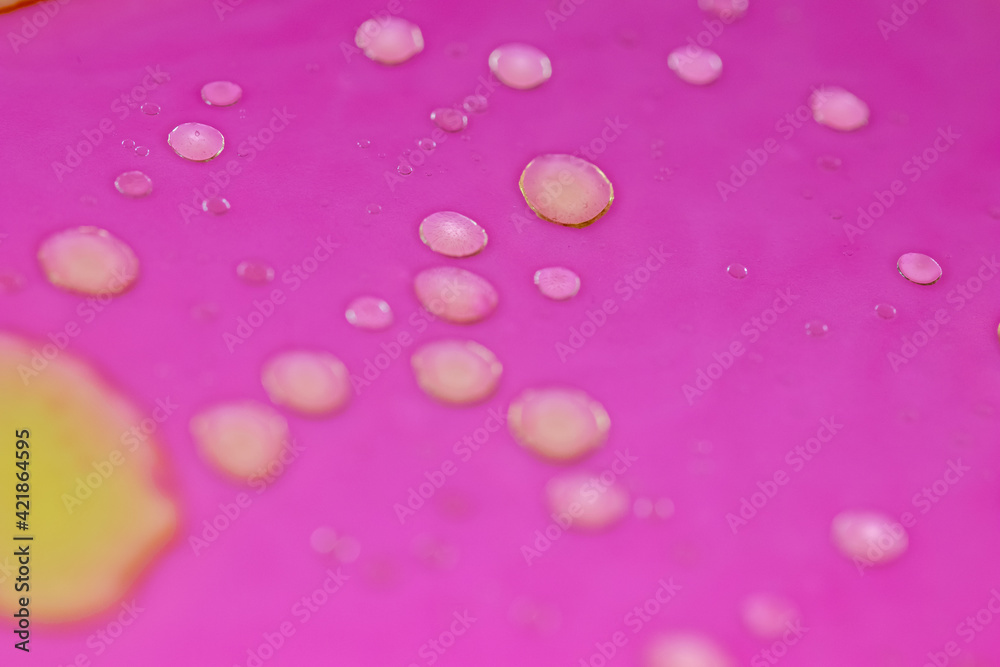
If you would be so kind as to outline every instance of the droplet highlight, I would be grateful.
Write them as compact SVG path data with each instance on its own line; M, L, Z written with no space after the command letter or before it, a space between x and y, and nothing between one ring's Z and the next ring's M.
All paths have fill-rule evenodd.
M810 105L816 122L840 131L851 131L859 129L868 123L869 111L867 104L848 91L837 87L826 87L815 90L810 98Z
M713 51L692 45L686 45L675 50L669 55L667 61L668 67L678 75L683 81L697 85L707 85L717 80L722 72L722 58Z
M897 263L898 273L911 282L923 285L935 284L941 277L943 272L939 264L930 256L920 253L906 253L900 257Z
M557 224L579 228L592 224L609 210L614 197L612 184L606 176L596 165L574 156L562 154L539 155L527 165L522 173L519 185L525 200L538 217Z
M463 214L452 211L444 211L431 214L422 221L419 227L419 235L422 242L435 252L449 257L460 258L474 255L480 252L486 247L488 239L486 231L473 220Z
M549 79L552 73L551 62L547 55L540 50L533 46L521 43L509 43L496 48L489 56L488 63L491 70L501 82L512 88L525 90L537 87Z
M370 19L361 24L356 34L355 43L370 60L388 65L396 65L405 62L423 50L424 42L421 31L416 25L404 19L396 17L386 17L377 19Z
M127 197L136 198L144 197L150 194L152 190L152 181L147 175L140 171L131 171L120 174L115 180L114 185L119 192Z
M491 350L473 341L444 340L424 345L412 356L411 361L418 385L429 396L443 402L463 405L482 401L494 393L502 372L502 365Z
M601 446L606 440L610 426L610 418L602 405L581 390L561 388L526 389L510 405L508 411L508 426L514 438L522 445L540 457L554 461L565 462L579 459Z
M363 296L355 299L350 303L345 312L345 317L349 323L358 328L369 330L381 330L389 327L393 322L392 310L386 301L372 296Z
M429 312L453 323L470 324L483 320L495 310L498 302L498 295L495 289L487 280L469 271L452 267L439 267L425 270L417 274L414 283L416 295L422 304Z
M212 160L220 154L224 147L224 137L218 130L205 124L190 122L176 126L168 135L168 143L175 153L185 159L198 162L202 162Z
M242 88L237 84L230 81L214 81L204 85L201 90L201 97L206 104L214 106L230 106L236 104L242 97Z
M139 260L128 245L105 230L94 227L80 227L56 233L44 239L38 253L38 259L47 278L52 284L66 290L94 296L121 294L132 286L139 274Z
M575 296L579 291L581 283L579 276L570 269L562 267L549 267L538 270L534 275L534 283L543 295L554 300L566 300Z

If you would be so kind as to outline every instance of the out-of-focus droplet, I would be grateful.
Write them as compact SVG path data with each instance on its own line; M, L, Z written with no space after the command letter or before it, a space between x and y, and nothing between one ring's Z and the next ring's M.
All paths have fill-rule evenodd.
M414 284L416 295L426 310L453 323L471 324L483 320L495 310L498 302L498 295L494 287L482 277L471 272L453 267L439 267L421 271L415 278Z
M892 319L896 316L897 312L896 308L890 304L886 303L882 303L875 306L875 311L878 316L883 319Z
M418 146L423 150L429 152L435 149L437 144L433 140L428 138L424 138L418 142Z
M898 558L908 549L908 536L904 527L885 514L869 511L845 511L834 517L831 526L831 537L835 545L842 554L853 560L870 565L879 565L886 564Z
M932 258L927 255L919 253L906 253L900 257L897 263L897 271L906 279L916 284L927 285L936 283L941 277L943 272L939 264Z
M380 330L389 327L393 322L393 315L389 304L385 301L376 297L368 296L362 296L353 300L346 309L345 316L349 323L361 329L374 330Z
M405 19L394 17L387 17L376 19L370 19L361 24L356 34L355 42L368 58L383 64L394 65L404 62L423 50L424 42L420 28Z
M428 395L445 403L468 404L481 401L493 394L502 373L502 365L491 351L480 344L470 341L446 340L423 345L412 357L411 362L419 386Z
M314 416L323 416L342 410L349 401L352 392L349 374L345 365L336 357L326 352L297 350L280 353L272 357L264 364L261 375L262 383L273 403L285 406L305 415Z
M227 199L219 196L208 198L202 204L203 211L218 215L222 215L226 213L230 210L231 206Z
M138 277L139 269L139 260L128 245L105 230L94 227L80 227L56 233L44 239L38 253L38 259L47 278L54 285L70 291L91 295L117 295L129 289Z
M148 156L150 151L148 147L142 146L136 146L134 151L137 156L142 157Z
M823 322L819 320L811 320L805 324L805 330L806 334L812 337L820 337L825 336L828 332L828 326Z
M748 11L748 0L698 0L698 4L701 9L712 13L724 19L729 20L741 18Z
M315 529L310 536L310 545L313 550L321 554L329 554L335 549L338 539L336 533L333 529L326 526L322 526Z
M825 155L817 159L818 166L828 171L836 171L842 166L842 159L829 155Z
M488 109L488 100L484 95L475 94L466 97L463 101L463 105L462 105L466 112L471 113L480 114L485 113Z
M728 274L732 277L737 279L741 279L745 278L748 274L748 269L743 265L739 263L732 263L726 269Z
M368 205L366 209L368 213L373 215L381 213L382 207L378 204L373 203Z
M637 518L649 518L653 512L653 503L651 499L645 497L636 499L633 505L633 512Z
M371 143L370 140L364 139L366 140L359 140L356 145L360 148L366 149L369 148Z
M644 667L734 667L735 663L728 654L715 641L701 635L674 633L654 639L647 647Z
M199 162L212 160L220 154L224 147L224 137L218 130L205 124L190 122L176 126L168 135L168 143L177 155L189 160Z
M668 56L667 65L683 80L694 85L707 85L718 79L722 72L722 61L720 56L713 51L692 45L686 45L675 50Z
M228 81L216 81L205 84L201 90L201 97L205 103L214 106L230 106L237 103L242 97L242 89L238 84Z
M412 542L411 547L417 559L427 566L436 570L451 570L457 565L459 558L458 549L452 544L426 534L416 536Z
M131 171L120 174L115 180L114 185L119 192L127 197L136 198L144 197L150 194L152 190L152 181L147 175L140 171Z
M668 498L661 498L656 501L654 508L657 516L662 519L670 518L675 513L675 506L673 501Z
M23 286L25 282L24 276L15 272L2 271L4 272L0 272L0 292L8 294L12 294L19 291Z
M474 255L482 251L486 246L488 239L486 231L470 218L454 211L443 211L431 214L422 221L419 228L419 235L422 242L435 252L449 257L460 258Z
M538 270L534 275L534 283L543 295L554 300L566 300L572 298L578 293L581 283L579 276L570 269L562 267L549 267Z
M412 167L408 164L403 163L397 166L397 171L400 175L405 176L411 175L413 171Z
M754 594L745 599L742 606L742 615L744 623L751 633L758 637L768 640L777 639L787 631L791 625L799 619L799 612L793 603L782 597L770 594Z
M565 154L549 154L538 156L527 165L521 175L519 186L526 201L537 216L545 220L566 226L579 228L592 224L609 210L614 197L612 184L599 168L586 160Z
M129 139L125 139L120 143L125 149L129 150L133 150L135 147L135 141Z
M445 131L454 133L463 130L467 125L468 120L467 115L454 108L443 107L434 110L431 114L430 118L438 127Z
M552 69L550 60L545 53L533 46L520 43L509 43L496 48L490 55L488 61L491 70L501 82L512 88L519 89L530 89L539 86L551 77Z
M268 465L277 462L289 443L289 433L286 421L276 410L265 404L250 400L225 402L200 411L190 420L190 429L203 459L219 472L246 483L254 476L265 472Z
M607 528L621 520L628 512L630 503L629 494L622 485L616 481L609 485L604 483L595 476L579 472L563 474L550 480L546 486L546 493L550 512L557 515L569 516L573 520L569 528L587 530L598 530Z
M264 262L256 260L243 260L237 267L236 271L239 278L245 283L255 285L261 285L266 284L272 281L276 271L268 264Z
M159 105L152 103L146 103L142 105L141 110L144 114L149 115L157 115L160 113L161 109Z
M526 389L510 405L508 411L508 426L512 434L519 443L543 458L555 461L571 461L582 457L599 447L605 442L610 426L610 418L601 404L582 391L573 388Z
M869 117L869 109L867 104L848 91L837 87L826 87L815 90L810 98L810 105L815 120L819 123L840 131L852 131L867 125Z

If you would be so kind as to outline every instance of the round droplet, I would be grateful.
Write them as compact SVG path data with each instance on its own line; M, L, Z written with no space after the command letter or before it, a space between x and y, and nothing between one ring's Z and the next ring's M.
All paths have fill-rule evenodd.
M370 147L370 140L359 140L356 145L360 148L361 148L365 149Z
M721 18L729 20L741 18L747 12L748 6L748 0L699 0L698 5L702 10L711 12Z
M148 156L150 151L148 147L142 146L136 146L134 151L137 156L142 157Z
M886 303L882 303L875 306L875 311L878 316L883 319L892 319L896 316L897 312L896 308L890 304Z
M486 231L470 218L462 214L451 211L443 211L431 214L422 221L419 228L419 235L422 242L435 252L449 257L460 258L474 255L485 249L488 239Z
M441 129L448 132L458 132L464 129L467 125L468 118L465 114L458 110L453 108L438 108L432 112L430 118Z
M250 479L266 470L271 463L280 465L280 457L289 443L289 433L286 421L278 412L269 406L252 400L223 403L201 411L191 419L190 430L199 448L201 456L218 471L249 484Z
M820 337L825 336L828 332L828 326L823 322L819 320L813 320L805 323L805 330L806 334L812 337Z
M900 257L897 263L897 270L903 277L912 282L923 285L935 284L942 276L942 270L939 264L932 258L927 255L919 253L906 253Z
M612 184L599 168L583 159L563 154L549 154L536 157L525 168L521 176L519 185L525 200L538 217L551 222L571 227L584 227L593 223L608 211L614 198Z
M869 511L846 511L837 515L833 520L831 526L831 538L842 554L853 560L860 560L867 564L879 565L888 563L896 559L906 551L908 546L908 536L904 527L885 514Z
M479 344L471 341L445 340L424 345L412 357L411 362L419 386L428 395L445 403L468 404L481 401L493 394L502 373L502 365L491 351Z
M428 138L424 138L418 142L418 146L423 150L429 152L436 148L437 143Z
M202 203L202 207L204 211L217 215L222 215L226 213L230 210L231 206L227 199L218 196L209 198Z
M786 599L775 595L765 594L755 594L745 599L743 604L742 611L743 620L750 632L760 638L770 640L779 638L799 619L799 612L793 603Z
M335 531L331 528L324 526L315 529L310 536L310 546L317 552L321 554L328 554L334 551L338 543L338 539Z
M483 278L469 271L452 267L439 267L421 271L415 278L414 284L416 295L426 310L453 323L471 324L483 320L495 310L498 302L498 295L494 287Z
M412 174L413 170L409 164L404 164L397 165L397 171L400 175L405 176Z
M262 372L262 383L272 402L288 407L302 414L313 416L324 416L340 410L348 403L352 390L348 371L342 362L331 354L324 352L300 351L289 351L274 356L265 363Z
M44 240L38 252L38 258L44 272L52 284L67 290L90 295L120 294L130 288L139 274L139 261L129 246L105 230L94 227L80 227L55 233Z
M159 105L152 103L146 103L142 105L141 110L144 114L149 115L158 115L161 109Z
M370 19L361 24L356 34L355 42L368 58L383 64L394 65L404 62L423 50L424 42L420 28L405 19L395 17L386 17L377 19Z
M688 45L674 50L668 57L667 63L669 68L675 72L681 79L689 83L699 85L707 85L718 79L722 72L722 61L720 56L712 51L692 45Z
M272 281L276 271L269 265L261 261L253 260L243 260L237 267L236 271L238 276L243 282L254 285L261 285L266 284Z
M121 144L125 149L130 150L134 149L135 145L136 145L134 141L129 139L123 139Z
M368 205L366 210L370 214L375 215L381 213L382 207L378 204L373 203Z
M670 518L675 513L675 506L673 501L668 498L661 498L655 502L655 512L658 517L662 519Z
M734 667L735 664L726 652L714 641L699 635L678 633L660 637L652 641L647 649L644 667Z
M350 303L344 315L349 323L359 328L370 330L380 330L389 327L393 322L393 315L389 304L385 301L376 297L368 296L363 296L355 299Z
M638 498L634 503L633 508L633 512L637 518L647 518L651 516L653 512L653 502L648 498Z
M114 185L119 192L127 197L138 198L144 197L150 194L152 190L152 181L147 175L140 171L131 171L120 174L115 180Z
M204 85L201 90L201 97L206 104L217 106L230 106L237 103L242 97L242 89L238 84L228 81L215 81Z
M737 279L741 279L745 278L748 274L748 269L744 265L737 263L733 263L728 266L726 270L728 274L732 277Z
M580 530L599 530L607 528L621 520L628 512L630 504L629 494L617 480L607 485L595 475L578 472L572 472L551 479L546 486L546 492L549 510L552 514L572 517L570 528Z
M841 131L852 131L864 126L868 123L869 115L869 108L864 102L848 91L837 87L828 87L815 90L810 99L810 105L816 122Z
M581 458L603 444L607 437L610 426L610 418L601 404L582 391L574 389L551 388L547 389L530 389L523 392L510 404L508 411L508 427L517 441L541 457L556 461L569 461Z
M466 112L471 113L480 114L485 113L488 109L488 100L484 95L475 94L466 97L463 101L463 108Z
M534 282L544 296L554 300L566 300L572 298L578 293L581 284L580 277L570 269L562 267L549 267L538 270L534 275Z
M512 88L519 89L529 89L537 87L549 79L552 73L551 63L547 55L535 47L530 45L519 43L509 43L496 48L490 55L488 60L490 69L502 83Z
M202 162L212 160L220 154L224 147L224 137L218 130L205 124L191 122L178 125L169 133L167 141L176 154L184 158L193 161Z

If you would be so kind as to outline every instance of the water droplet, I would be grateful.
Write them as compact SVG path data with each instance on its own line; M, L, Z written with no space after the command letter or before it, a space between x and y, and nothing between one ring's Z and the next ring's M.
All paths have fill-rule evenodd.
M437 143L428 138L424 138L418 142L418 146L423 150L429 152L436 148Z
M737 19L742 17L748 10L748 0L699 0L698 4L701 9L712 13L724 19Z
M121 174L115 179L114 184L117 190L122 194L128 197L137 198L145 197L151 193L152 189L152 181L147 175L140 171L129 171Z
M470 218L462 214L451 211L444 211L431 214L422 221L419 228L419 235L422 242L435 252L450 257L459 258L471 256L480 252L486 247L488 239L486 231Z
M831 537L835 545L842 554L849 558L879 565L888 563L898 558L908 549L908 536L903 526L895 522L887 515L878 512L866 511L845 511L834 517L831 526Z
M94 227L80 227L55 233L44 240L38 252L38 259L47 278L54 285L70 291L91 295L117 295L129 289L139 275L139 260L129 246L105 230Z
M190 431L196 442L202 458L218 471L235 479L246 483L271 464L282 465L280 458L290 441L287 422L278 412L269 406L253 400L225 402L201 411L190 420Z
M333 529L325 526L315 528L310 537L310 545L315 552L322 554L329 554L334 550L337 544L337 535Z
M754 594L745 599L742 606L742 616L745 624L752 634L763 639L770 640L777 639L787 631L790 624L795 623L799 617L798 611L794 604L786 599L775 595L765 594Z
M820 168L830 171L837 171L842 165L841 159L830 155L825 155L817 159L817 163Z
M24 276L18 273L5 271L0 273L0 292L11 294L19 291L23 286L25 282Z
M144 114L149 115L158 115L161 110L160 106L156 104L147 102L141 106L141 110Z
M683 80L694 85L707 85L718 79L722 72L722 59L715 52L692 45L686 45L675 50L668 56L667 65Z
M423 50L424 42L421 31L417 25L398 17L385 17L377 19L370 19L361 24L356 34L355 42L368 58L383 64L394 65L404 62Z
M132 150L136 145L134 141L129 139L124 139L121 144L124 148L128 150Z
M744 265L737 263L733 263L728 266L726 270L728 274L732 277L737 279L741 279L745 278L748 274L748 269Z
M613 482L609 485L602 484L595 494L594 480L598 476L582 472L574 472L561 475L550 480L546 486L546 493L550 512L555 515L572 516L570 528L580 530L599 530L608 528L621 520L628 512L630 504L629 495L621 483ZM573 505L576 511L570 510Z
M453 267L438 267L422 271L415 276L414 284L416 295L426 310L453 323L471 324L483 320L495 310L498 300L498 295L495 289L488 281L474 273Z
M648 518L652 515L653 509L653 502L648 498L637 498L633 505L633 512L637 518Z
M805 323L805 330L806 334L812 337L822 337L828 333L828 327L824 322L817 320L813 320Z
M897 263L897 271L906 279L917 284L928 285L936 283L942 277L942 270L940 266L932 257L919 253L906 253L900 257Z
M381 213L382 208L379 204L368 204L367 209L366 209L368 213L373 215Z
M245 283L255 285L261 285L269 283L273 280L276 271L268 264L264 262L255 260L243 260L237 267L236 271L239 278Z
M578 459L600 447L606 439L610 425L609 416L601 404L582 391L574 389L551 388L524 390L510 405L508 411L508 427L516 440L542 458L557 461L568 461Z
M463 101L463 105L462 105L466 112L471 113L480 114L485 113L488 109L488 101L486 97L478 94L474 94L466 97Z
M137 156L142 157L148 156L150 151L148 147L142 146L136 146L135 151L134 151Z
M245 109L240 109L238 113L238 117L241 119L245 119L247 117L247 113Z
M467 115L456 109L452 108L438 108L432 112L430 118L441 129L448 132L458 132L464 129L467 125L468 120Z
M502 365L491 351L478 343L471 341L445 340L424 345L411 358L412 366L419 386L428 395L444 403L465 404L480 402L494 393L502 372Z
M366 140L360 140L357 142L357 146L364 149L369 148L371 143L370 140L364 139Z
M852 131L864 126L868 123L869 115L869 108L864 102L848 91L837 87L826 87L815 90L810 98L810 105L816 122L841 131Z
M519 89L529 89L537 87L549 79L552 73L551 62L547 55L535 47L530 45L519 43L509 43L496 48L490 55L488 61L491 70L501 82L512 88Z
M188 160L201 162L211 160L219 155L224 147L224 137L218 130L210 126L198 123L183 123L172 130L168 136L168 143L178 155Z
M534 275L534 282L544 296L554 300L568 300L578 293L581 283L579 276L570 269L562 267L549 267L538 270Z
M548 154L536 157L525 168L520 179L519 186L526 201L537 216L545 220L566 226L580 228L593 223L608 211L613 201L613 185L599 168L583 159L563 154Z
M345 317L349 323L359 328L370 330L379 330L387 328L393 323L393 315L389 304L384 300L371 296L361 296L351 302L345 312Z
M897 312L895 307L887 303L882 303L875 306L875 311L878 316L883 319L892 319L896 316Z
M715 641L701 635L684 633L672 633L654 639L647 648L644 667L735 667L733 660Z
M401 164L397 166L397 172L401 175L406 176L412 174L413 169L410 165L406 164Z
M228 81L215 81L204 85L201 90L201 97L206 104L217 106L230 106L236 104L242 97L242 89L238 84Z
M227 199L217 196L205 200L202 204L203 211L211 213L215 215L222 215L226 213L230 210L231 206Z
M299 351L289 351L274 356L265 363L262 370L262 383L272 402L309 416L324 416L343 409L349 401L352 389L348 371L344 364L333 355L325 352Z
M675 513L675 506L673 501L668 498L662 498L657 500L655 506L655 512L658 517L662 519L670 518Z

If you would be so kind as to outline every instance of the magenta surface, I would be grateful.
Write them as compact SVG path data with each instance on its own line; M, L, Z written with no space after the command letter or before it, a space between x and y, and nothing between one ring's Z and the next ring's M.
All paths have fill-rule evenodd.
M0 664L69 665L81 654L95 665L239 665L286 621L296 630L264 665L425 665L431 642L465 612L476 619L437 662L441 665L583 665L619 630L628 638L611 664L638 665L643 649L663 631L692 631L714 638L743 665L768 646L741 623L743 599L756 592L780 595L799 607L807 631L782 664L816 667L922 665L954 641L957 665L1000 663L1000 617L974 631L968 623L1000 589L1000 485L997 474L1000 283L995 262L1000 211L996 2L930 0L890 32L893 1L754 2L739 23L718 24L694 2L585 2L563 17L556 2L401 2L402 16L420 26L427 47L406 64L386 68L351 50L357 26L385 3L76 0L62 5L40 30L23 28L38 6L0 16L3 147L0 273L24 275L24 289L0 296L0 326L42 339L75 321L83 330L70 344L147 410L166 397L180 406L160 430L185 520L175 543L148 571L129 598L144 611L110 645L101 639L115 612L68 629L36 628L28 660L4 643ZM195 411L217 400L267 399L258 377L265 358L292 345L329 351L369 381L342 414L325 421L286 415L303 453L198 556L187 543L243 491L200 461L187 427ZM670 498L676 509L669 519L627 517L606 534L565 533L528 565L521 550L550 525L544 485L568 469L545 464L517 445L503 428L476 451L455 444L489 426L521 389L555 384L580 387L605 405L613 422L606 447L568 470L605 471L626 449L636 460L620 480L632 498ZM143 264L137 285L101 310L46 283L34 257L45 235L80 224L104 227L133 247ZM608 214L586 229L566 229L533 217L516 186L521 170L535 155L583 150L613 181L616 198ZM458 336L479 340L505 362L498 393L481 407L442 407L418 390L407 359L419 343ZM412 290L416 272L444 262L472 270L496 285L501 301L491 318L465 328L425 318ZM830 521L845 508L913 516L907 553L890 565L860 572L830 544ZM413 232L422 217L436 210L462 210L488 228L491 242L482 254L454 262L430 255ZM488 53L512 40L535 45L552 58L553 78L533 91L512 90L489 78ZM447 136L407 178L395 174L402 155L435 130L428 113L478 93L489 101L461 135ZM813 122L807 104L814 86L842 86L870 105L869 125L843 134ZM725 75L704 89L681 82L665 65L669 51L700 35L725 61ZM168 131L183 122L205 122L225 134L227 150L207 165L182 160L165 144ZM353 296L384 296L397 315L392 329L375 333L354 329L342 315ZM537 298L534 269L570 264L582 277L581 294L564 304ZM915 248L936 258L945 274L934 286L916 286L897 275L896 259ZM359 540L360 556L342 565L309 547L320 525ZM394 507L448 462L455 472L402 526ZM305 623L292 609L340 566L349 579ZM623 619L670 578L681 590L636 632ZM245 95L234 107L209 108L198 92L211 79L237 82ZM138 203L115 192L114 177L135 168L149 174L157 188ZM232 267L255 256L276 267L275 282L258 288L241 283ZM763 488L777 491L735 535L726 517ZM276 295L273 314L243 342L227 344L241 321ZM959 462L964 474L933 502L918 496ZM234 206L225 217L201 212L201 202L219 190ZM793 452L821 431L829 440L810 461ZM803 333L811 319L830 325L823 338ZM122 148L122 139L150 147L147 158ZM733 261L750 268L744 281L726 275ZM874 314L879 302L898 309L891 321ZM65 167L68 146L88 146ZM146 101L161 105L155 117L139 112Z

